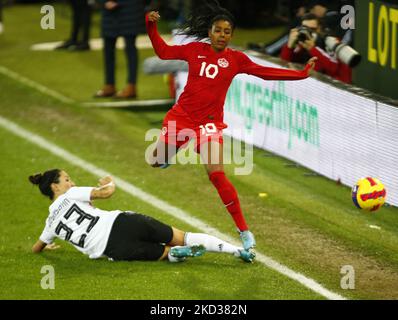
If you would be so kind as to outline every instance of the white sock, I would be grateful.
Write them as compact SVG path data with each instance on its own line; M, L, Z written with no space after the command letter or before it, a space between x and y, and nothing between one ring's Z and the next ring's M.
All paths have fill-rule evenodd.
M236 255L240 255L239 254L238 250L242 248L237 247L218 238L213 236L201 233L185 233L185 245L189 246L196 245L203 245L208 252L227 253Z
M4 29L3 24L4 23L0 22L0 34L3 33Z

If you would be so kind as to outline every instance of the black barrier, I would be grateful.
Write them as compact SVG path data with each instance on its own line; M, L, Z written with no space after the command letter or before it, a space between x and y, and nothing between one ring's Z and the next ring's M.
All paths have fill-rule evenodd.
M356 7L355 48L359 51L363 58L361 63L358 67L354 69L354 82L359 86L368 89L373 92L396 99L398 99L398 90L397 90L398 76L398 1L356 0Z

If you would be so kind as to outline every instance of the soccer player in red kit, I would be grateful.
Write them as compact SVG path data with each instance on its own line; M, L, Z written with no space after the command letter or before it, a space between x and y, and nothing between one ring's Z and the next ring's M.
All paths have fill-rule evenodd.
M159 12L151 11L146 17L147 31L157 55L162 59L184 60L188 62L189 68L188 80L183 92L177 102L165 117L161 134L151 160L151 166L164 168L168 166L171 158L192 139L195 139L195 149L201 156L210 180L217 190L219 195L239 230L243 246L247 250L254 248L255 244L254 236L249 230L242 212L236 189L227 178L224 172L223 161L223 149L222 130L228 126L223 123L223 111L224 103L228 89L235 75L242 73L253 75L266 80L298 80L307 78L314 67L316 58L310 60L303 71L264 67L254 63L244 53L227 48L234 31L234 20L232 16L227 10L220 7L217 1L213 3L206 2L200 10L192 14L187 23L187 28L183 29L183 33L199 40L210 38L210 42L194 42L184 45L168 46L157 32L157 22L160 18Z

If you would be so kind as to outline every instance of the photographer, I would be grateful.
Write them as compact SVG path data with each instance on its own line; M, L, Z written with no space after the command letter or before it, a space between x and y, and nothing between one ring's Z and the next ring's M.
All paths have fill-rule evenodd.
M321 24L318 18L313 14L307 14L302 19L301 26L294 28L290 31L288 43L282 48L281 57L284 60L297 63L305 63L310 57L318 57L318 62L315 68L316 71L324 73L338 80L348 83L352 83L352 70L349 65L342 62L336 57L334 53L327 53L325 47L325 41L322 32Z

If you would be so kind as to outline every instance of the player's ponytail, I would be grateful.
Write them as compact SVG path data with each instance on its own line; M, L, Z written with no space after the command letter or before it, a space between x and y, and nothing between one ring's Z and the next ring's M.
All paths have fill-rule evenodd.
M201 7L191 13L179 34L193 37L199 40L208 38L208 32L216 21L223 20L228 21L231 25L234 30L235 26L235 20L232 14L226 9L220 6L219 2L216 0L206 0Z
M44 176L40 173L38 174L29 176L29 180L32 184L37 185L39 185L43 177Z
M29 176L29 180L32 184L37 185L38 185L40 190L42 194L48 197L52 200L54 196L54 193L51 188L51 184L54 183L59 183L59 178L61 173L61 169L52 169L54 170L49 170L42 174L41 173Z

